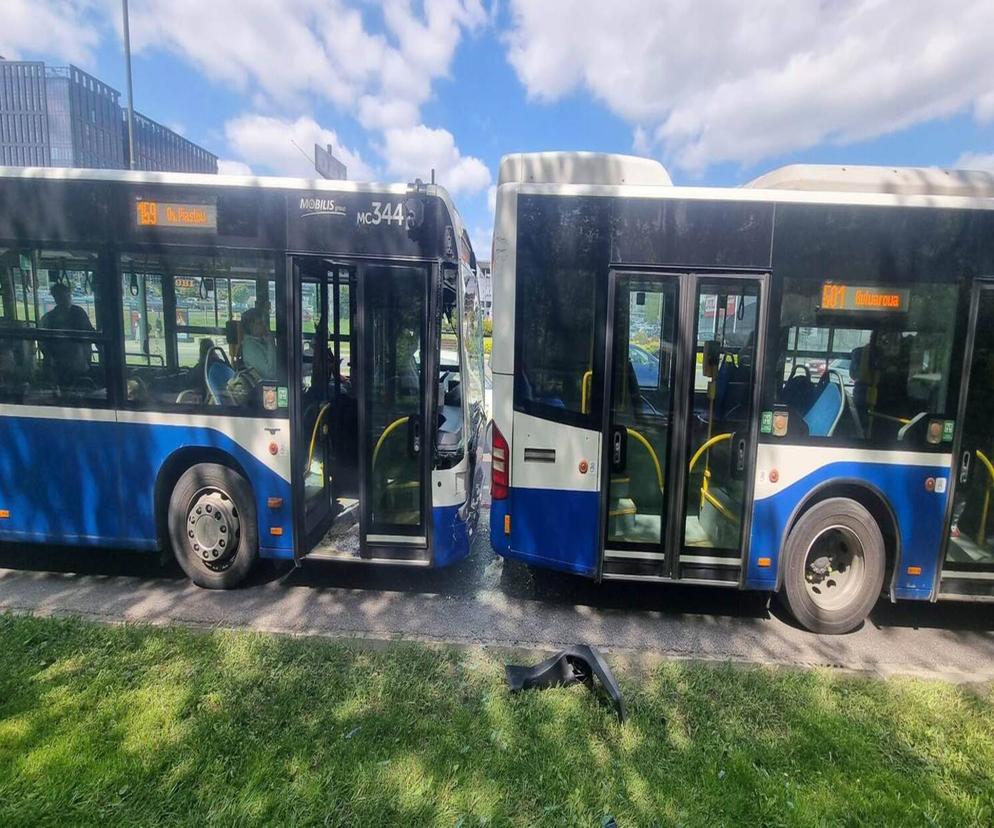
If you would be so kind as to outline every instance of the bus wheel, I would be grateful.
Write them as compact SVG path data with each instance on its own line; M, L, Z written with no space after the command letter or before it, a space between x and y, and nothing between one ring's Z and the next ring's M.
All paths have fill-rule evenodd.
M250 485L240 474L223 465L205 463L192 466L178 480L170 498L168 515L169 533L175 556L184 571L195 584L204 588L221 589L234 587L246 578L258 558L258 542L254 502Z
M781 598L797 621L807 629L818 633L839 634L850 632L862 623L880 596L885 570L885 546L880 528L869 512L857 502L846 498L831 498L815 505L800 518L788 536L785 547L784 575Z

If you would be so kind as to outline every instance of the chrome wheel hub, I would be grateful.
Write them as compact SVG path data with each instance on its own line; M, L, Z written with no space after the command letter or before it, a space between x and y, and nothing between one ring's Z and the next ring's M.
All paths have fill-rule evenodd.
M208 568L219 571L227 568L233 561L238 548L240 536L240 525L237 510L232 500L223 491L213 488L206 488L196 493L189 506L187 516L187 542L190 549Z

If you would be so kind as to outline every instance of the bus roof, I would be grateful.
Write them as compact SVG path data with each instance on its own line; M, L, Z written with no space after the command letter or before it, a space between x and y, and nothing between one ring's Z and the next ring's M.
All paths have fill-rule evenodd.
M625 155L588 152L538 152L505 155L501 160L497 185L508 183L549 183L591 185L628 185L671 186L672 181L664 166L654 159Z
M754 189L878 193L901 195L931 195L994 198L994 173L981 171L945 169L934 167L886 167L882 166L797 164L782 167L760 176L743 186Z
M406 195L412 186L405 183L371 183L337 180L247 175L249 176L126 170L47 167L0 167L0 178L31 179L74 181L102 181L141 184L217 187L251 187L269 189L323 191L350 193L382 193L399 196ZM458 245L470 244L461 216L445 188L436 184L424 184L423 193L441 199L448 211Z

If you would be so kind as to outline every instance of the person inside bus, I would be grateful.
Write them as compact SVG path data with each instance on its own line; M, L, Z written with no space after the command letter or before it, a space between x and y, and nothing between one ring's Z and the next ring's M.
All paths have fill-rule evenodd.
M258 306L245 312L242 317L243 338L242 349L242 358L246 368L254 369L263 380L279 380L278 354L275 341L269 330L268 317L264 317Z
M92 348L91 343L86 341L49 341L40 343L46 367L59 383L70 383L88 375ZM39 328L63 331L94 332L94 328L85 310L72 303L72 296L70 286L61 282L55 282L51 288L51 294L57 306L40 318Z

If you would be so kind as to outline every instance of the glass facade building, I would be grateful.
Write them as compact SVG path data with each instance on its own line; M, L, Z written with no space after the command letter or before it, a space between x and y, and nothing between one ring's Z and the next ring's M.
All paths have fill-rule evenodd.
M120 93L98 79L74 66L48 68L43 62L25 61L0 61L0 166L52 166L100 169L128 169L127 113L120 105ZM217 173L217 157L174 131L136 112L134 121L136 170Z

